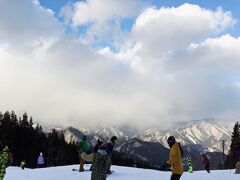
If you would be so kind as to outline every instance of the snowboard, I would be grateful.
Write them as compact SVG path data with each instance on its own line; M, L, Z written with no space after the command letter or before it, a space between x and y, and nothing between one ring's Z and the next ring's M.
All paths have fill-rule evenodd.
M110 175L115 173L116 172L111 170L108 174L107 172L107 175ZM76 168L72 169L72 171L78 171L79 173L79 169L74 169ZM87 171L92 171L89 169L87 169L82 172Z
M90 169L86 169L83 171L81 172L88 171L92 171ZM72 169L72 171L78 171L79 173L79 169Z
M116 173L115 172L115 171L109 170L111 171L106 174L109 175Z

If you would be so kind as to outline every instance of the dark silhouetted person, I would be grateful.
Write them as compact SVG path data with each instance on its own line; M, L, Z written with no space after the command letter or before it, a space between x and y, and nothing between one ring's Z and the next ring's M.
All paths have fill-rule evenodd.
M117 139L117 138L118 137L115 136L111 137L111 139L107 142L106 147L106 151L108 155L108 159L106 171L107 174L111 174L113 172L110 170L112 163L112 154L115 143Z
M205 170L209 173L210 173L210 161L206 154L202 154L202 159Z

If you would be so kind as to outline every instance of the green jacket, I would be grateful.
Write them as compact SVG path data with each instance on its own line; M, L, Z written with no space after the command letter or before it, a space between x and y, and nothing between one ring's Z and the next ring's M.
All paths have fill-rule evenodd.
M20 163L20 166L23 170L25 167L26 163L27 162L23 161Z
M8 160L8 156L9 150L7 146L0 152L0 180L2 177L2 180L5 174L6 167Z
M89 150L89 146L86 140L81 140L79 144L80 150L80 152L88 152Z

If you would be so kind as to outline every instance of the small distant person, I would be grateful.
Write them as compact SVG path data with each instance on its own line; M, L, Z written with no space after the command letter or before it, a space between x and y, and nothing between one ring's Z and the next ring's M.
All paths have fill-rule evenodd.
M240 174L240 158L239 156L237 163L236 164L236 168L235 172L236 174Z
M188 171L189 173L193 173L192 159L190 156L187 156L186 158L186 162L188 167Z
M106 151L106 147L101 140L98 140L95 146L93 155L92 170L91 176L91 180L106 180L106 170L108 159L107 153Z
M8 161L9 154L9 150L7 146L4 147L2 143L0 141L0 180L3 180L4 177L6 172L6 169Z
M84 170L84 166L86 159L87 154L89 151L89 144L87 143L87 139L86 135L83 135L82 139L79 144L79 151L80 165L79 172L83 172Z
M37 168L43 168L45 163L44 164L44 159L42 151L38 157L37 162Z
M209 173L210 173L210 161L206 154L202 154L202 159L205 170Z
M189 173L193 173L193 168L192 163L189 163L188 166L188 171Z
M171 167L172 174L171 179L172 180L178 180L180 179L182 174L183 174L182 155L181 153L180 146L176 141L174 137L175 136L170 136L167 141L171 149L170 148L169 160L167 162Z
M23 171L25 169L26 161L24 159L20 164L20 167Z
M118 137L114 136L113 137L112 136L108 142L107 141L106 147L106 151L108 155L108 159L106 171L107 174L111 174L113 172L110 170L112 163L112 154L114 146L116 142L117 138Z
M7 167L12 165L13 163L13 155L10 151L8 154L8 158Z

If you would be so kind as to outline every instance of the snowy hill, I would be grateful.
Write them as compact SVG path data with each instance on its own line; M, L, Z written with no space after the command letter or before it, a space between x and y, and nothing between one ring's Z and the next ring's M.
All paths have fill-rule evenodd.
M3 180L43 180L41 179L48 180L89 180L91 176L91 172L87 171L80 173L76 171L72 171L73 168L78 168L78 165L73 165L71 166L53 167L49 168L37 169L28 169L22 170L17 167L11 167L7 168L7 172L6 176ZM141 169L124 167L112 166L112 170L116 172L113 174L108 176L107 179L112 180L157 180L161 179L162 180L169 180L171 173L145 169ZM196 171L192 174L185 172L181 179L184 180L240 180L240 175L234 174L234 170L224 170L222 171L213 171L209 174L204 171ZM89 165L85 165L85 169L89 169Z
M224 139L226 140L226 147L229 148L231 140L231 136L233 125L235 123L226 123L212 120L204 120L200 121L194 121L186 123L184 123L180 125L176 128L172 129L169 130L164 133L157 129L150 129L136 136L140 139L151 142L158 142L162 143L165 147L168 147L167 142L167 138L171 135L175 136L181 144L185 145L192 144L201 144L203 149L206 149L211 152L216 151L222 151L221 146L219 140Z
M81 139L84 134L83 135L82 131L79 131L79 130L72 127L69 127L63 131L64 137L66 142L70 143L71 142L77 142Z
M112 127L110 128L103 128L99 129L94 132L94 136L101 139L106 140L107 140L111 137L113 136L117 136L118 138L118 140L124 141L122 140L127 140L128 138L123 132L116 128L112 128Z

